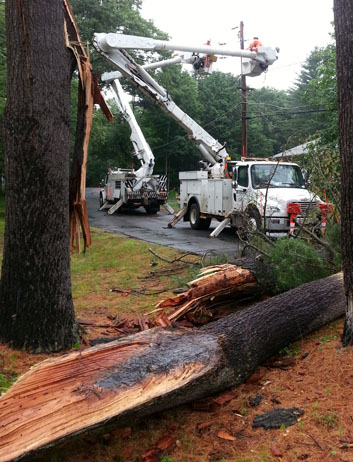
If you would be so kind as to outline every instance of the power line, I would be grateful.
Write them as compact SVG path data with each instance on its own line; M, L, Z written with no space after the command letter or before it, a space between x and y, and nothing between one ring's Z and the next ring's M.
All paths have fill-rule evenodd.
M273 104L268 103L254 102L248 102L248 105L259 106L269 106L274 107L285 110L291 110L305 108L308 106L304 105L293 107L286 107Z
M299 111L287 113L283 112L277 112L258 115L252 116L247 117L247 119L252 119L256 118L269 117L277 115L287 115L285 116L292 115L303 114L310 113L329 112L333 112L327 109L315 109L313 110Z
M314 109L312 110L299 111L289 112L291 113L285 112L278 112L268 113L251 116L246 117L247 120L258 118L269 117L279 115L283 115L288 116L300 114L330 112L332 112L326 109ZM226 114L238 108L238 106L235 106L230 109L220 116L214 119L203 125L203 127L206 127L217 122L218 119L223 117ZM151 147L152 150L156 150L170 145L174 144L179 141L179 139L175 139L171 141L158 146ZM185 135L180 137L186 139L187 139L189 135ZM239 120L241 120L241 116L239 116Z

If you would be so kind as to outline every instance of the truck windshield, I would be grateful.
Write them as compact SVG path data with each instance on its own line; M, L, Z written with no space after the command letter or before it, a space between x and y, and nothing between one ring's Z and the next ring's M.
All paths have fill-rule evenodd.
M251 175L253 188L256 189L271 187L269 188L298 188L305 189L305 184L302 173L299 167L294 165L268 164L269 165L259 164L251 166Z

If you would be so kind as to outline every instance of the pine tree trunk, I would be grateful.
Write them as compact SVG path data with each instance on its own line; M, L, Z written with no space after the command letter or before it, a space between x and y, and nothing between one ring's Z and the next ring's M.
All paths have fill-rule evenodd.
M33 351L57 351L72 346L77 338L77 328L75 323L71 290L69 242L69 162L70 140L70 83L73 66L71 53L66 47L64 37L64 10L62 0L27 1L6 1L6 8L8 88L2 128L5 152L6 208L5 242L0 291L0 337L18 348L29 348Z
M339 141L341 161L342 234L342 253L347 315L342 339L343 345L353 345L353 84L353 4L351 0L334 0L334 12L337 58L338 115L339 119Z
M184 403L203 397L241 383L250 376L256 367L291 342L343 315L345 310L342 273L322 280L309 283L211 323L199 330L193 329L154 328L113 342L45 361L38 364L18 380L0 400L1 417L0 424L0 462L6 462L93 427L102 426L112 420L120 424Z

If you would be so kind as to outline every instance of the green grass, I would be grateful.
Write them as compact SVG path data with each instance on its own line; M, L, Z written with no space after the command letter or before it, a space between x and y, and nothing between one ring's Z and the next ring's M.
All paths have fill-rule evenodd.
M102 286L116 282L123 282L128 284L127 288L131 288L136 282L137 276L141 269L147 269L151 259L151 253L148 252L148 245L145 243L128 239L118 235L110 235L97 231L92 234L93 245L87 250L86 254L81 253L72 255L71 266L73 281L73 296L81 296L89 293L91 290L95 292Z
M168 194L168 204L173 208L175 212L177 212L181 209L180 208L177 190L170 190Z
M6 375L0 373L0 395L6 391L16 380L18 378L14 377L9 377Z
M164 293L153 295L147 295L154 291L172 289L183 284L172 277L163 275L163 270L170 270L176 268L177 264L169 264L154 256L148 249L152 248L158 255L168 260L174 259L181 254L176 250L116 235L109 234L99 229L92 228L92 245L87 249L86 254L73 254L71 262L72 278L72 290L76 312L79 317L84 315L84 310L106 309L112 314L124 313L139 316L154 309L156 302L172 294ZM185 265L180 276L185 283L191 280L198 269L193 271L194 265ZM126 297L110 290L114 288L130 291ZM197 257L189 256L188 261L199 260Z
M119 235L106 233L103 229L91 228L92 244L85 253L78 254L73 252L71 258L71 268L72 292L76 314L82 317L84 310L106 309L114 314L123 309L124 313L131 313L135 316L154 309L154 304L159 300L171 294L145 295L143 293L145 286L149 291L173 288L177 285L171 277L162 275L161 268L173 268L172 264L164 263L149 252L150 247L162 257L173 260L181 253L172 249L132 239ZM0 195L0 264L2 257L2 251L5 222L5 198ZM142 295L133 295L123 298L110 290L116 287L127 289L141 289ZM193 278L186 265L183 273L186 281ZM156 279L147 281L143 278L150 276L151 269L157 274ZM156 260L158 265L151 267L152 260ZM170 195L175 201L175 191Z

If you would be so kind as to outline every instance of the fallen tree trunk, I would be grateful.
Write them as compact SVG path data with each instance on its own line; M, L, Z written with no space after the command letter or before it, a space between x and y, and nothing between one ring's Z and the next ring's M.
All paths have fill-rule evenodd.
M83 431L104 424L113 419L118 423L126 423L127 419L139 417L218 392L224 389L241 383L253 372L256 367L286 345L344 314L345 310L342 275L338 274L322 280L309 283L260 303L196 330L155 328L113 342L45 361L35 366L19 380L0 400L0 462L10 461Z

